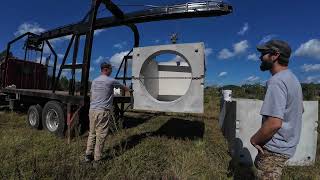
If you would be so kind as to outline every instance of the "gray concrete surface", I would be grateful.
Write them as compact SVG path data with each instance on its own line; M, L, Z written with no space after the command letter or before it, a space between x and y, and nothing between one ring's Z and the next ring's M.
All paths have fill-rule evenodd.
M141 80L141 82L145 87L145 88L148 92L153 98L157 99L159 94L159 79L143 79L148 76L155 77L159 76L158 75L158 63L155 61L151 59L150 60L145 62L142 69L141 70L140 77L143 77Z
M204 43L193 43L191 44L177 44L134 48L133 53L132 74L133 78L132 83L133 83L134 109L172 112L203 113L204 69L205 54L204 53ZM175 67L178 65L162 64L158 64L158 68L144 65L153 60L155 57L165 53L169 53L179 55L185 60L190 68L180 67ZM149 76L150 77L155 76L157 71L159 77L158 98L155 95L157 85L147 86L146 87L144 78ZM157 83L157 82L154 81L150 84ZM146 68L151 68L148 70L144 69Z
M224 135L228 142L230 152L235 160L247 165L252 165L258 151L251 145L250 140L251 136L261 127L262 118L259 113L263 102L264 101L248 99L233 99L233 102L224 102L221 111L219 119L219 124ZM317 142L318 111L318 101L304 101L304 105L305 111L303 115L301 137L295 154L286 164L290 166L298 166L313 165L315 162Z

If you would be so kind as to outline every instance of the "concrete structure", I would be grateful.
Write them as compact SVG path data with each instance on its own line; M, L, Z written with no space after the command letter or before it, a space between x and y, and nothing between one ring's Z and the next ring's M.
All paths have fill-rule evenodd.
M157 99L161 101L173 101L179 98L184 95L185 95L189 88L191 83L192 75L190 66L185 62L176 62L173 61L169 62L162 62L158 63L159 83L159 92L158 97Z
M233 157L241 163L249 165L252 165L258 151L251 145L250 140L252 136L261 126L262 118L259 113L263 102L264 101L248 99L233 99L233 102L225 102L223 103L219 119L219 124L225 137L228 141L229 149ZM287 163L287 165L297 166L310 165L314 164L316 155L317 141L318 112L318 101L304 101L304 106L305 110L302 121L302 130L300 140L295 155Z
M205 58L203 43L194 43L190 44L178 44L155 46L136 48L133 50L132 73L133 78L132 83L133 83L134 109L173 112L180 112L203 113L203 101ZM169 62L163 62L159 63L154 60L155 57L166 53L178 55L186 62L177 62L173 61Z

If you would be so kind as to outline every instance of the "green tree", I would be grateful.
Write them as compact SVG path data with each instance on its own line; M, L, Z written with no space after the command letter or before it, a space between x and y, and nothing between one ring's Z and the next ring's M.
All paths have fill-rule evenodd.
M1 61L5 58L6 54L6 50L3 50L0 54L0 61ZM9 52L9 57L13 57L13 56L12 52Z
M300 85L302 85L302 88L304 100L315 100L318 95L319 91L319 85L317 84L312 83L308 84L304 84L306 83Z
M59 85L58 89L63 90L65 91L69 89L69 81L66 76L62 76L59 81Z

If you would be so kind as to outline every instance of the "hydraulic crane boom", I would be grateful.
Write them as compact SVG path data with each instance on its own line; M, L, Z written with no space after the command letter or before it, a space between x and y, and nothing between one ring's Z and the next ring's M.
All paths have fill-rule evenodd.
M115 16L111 17L101 18L96 19L96 22L93 29L100 29L118 26L132 24L149 22L156 21L176 19L189 18L202 17L219 16L226 15L232 12L233 10L232 6L228 4L221 2L210 1L200 2L193 2L177 5L168 6L151 8L144 10L125 14L121 11L113 6L111 6L112 2L107 0L106 6ZM85 34L88 30L89 23L87 20L86 22L82 22L68 25L47 31L34 38L40 40L46 40L65 36L74 34L74 32L78 32L78 34Z

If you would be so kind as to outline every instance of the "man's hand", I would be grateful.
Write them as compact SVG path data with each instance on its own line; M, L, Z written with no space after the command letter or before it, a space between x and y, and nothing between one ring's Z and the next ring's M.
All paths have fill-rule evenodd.
M258 145L254 142L253 137L250 139L250 142L258 151L259 152L263 154L264 154L263 148L259 145Z
M259 152L263 152L262 146L267 143L280 128L281 128L282 124L282 120L278 118L269 116L264 122L262 125L262 127L251 137L250 141L253 146L259 150Z

